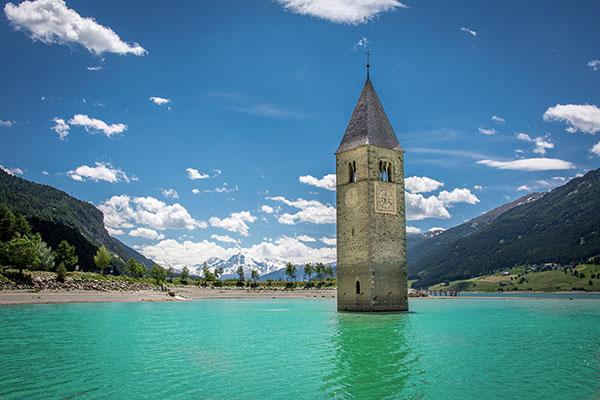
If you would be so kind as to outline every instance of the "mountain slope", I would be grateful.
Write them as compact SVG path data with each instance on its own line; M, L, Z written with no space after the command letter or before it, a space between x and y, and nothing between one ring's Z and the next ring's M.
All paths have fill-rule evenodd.
M421 255L414 258L410 270L413 276L418 274L418 279L414 286L423 287L442 281L468 278L489 272L522 264L533 264L549 262L567 263L584 261L600 253L600 170L594 170L553 190L537 200L514 206L496 216L482 225L478 224L473 231L468 231L476 219L438 235L438 244Z
M530 193L512 202L500 206L477 217L472 219L465 223L441 232L437 231L433 234L429 233L414 235L408 235L407 246L407 250L409 270L409 277L414 279L422 271L417 268L421 263L422 258L428 256L461 238L465 237L471 234L494 221L500 215L518 206L538 200L545 194L543 193Z
M0 203L5 203L13 210L26 216L32 226L33 230L40 233L45 241L55 249L63 238L75 245L81 266L86 270L93 269L93 255L99 246L104 245L124 262L131 256L149 267L153 262L109 235L104 226L102 212L90 203L79 200L62 191L47 185L35 183L6 173L0 169Z

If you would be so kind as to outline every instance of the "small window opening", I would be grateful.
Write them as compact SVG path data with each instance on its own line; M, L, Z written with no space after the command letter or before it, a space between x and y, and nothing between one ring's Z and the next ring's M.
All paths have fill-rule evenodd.
M349 181L350 183L355 182L357 181L356 172L356 163L357 162L353 161L349 163Z
M352 229L352 237L356 236L355 235L355 231L353 227Z
M387 161L379 161L379 177L380 181L386 182L390 182L392 181L391 176L392 178L392 163Z
M360 294L360 283L357 279L355 286L356 286L356 294Z

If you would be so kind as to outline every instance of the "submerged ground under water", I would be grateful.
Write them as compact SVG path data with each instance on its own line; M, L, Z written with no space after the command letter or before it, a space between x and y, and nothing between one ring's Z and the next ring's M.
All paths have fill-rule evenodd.
M600 300L414 299L410 304L412 312L403 314L367 315L336 313L334 300L265 299L261 300L211 300L180 303L131 303L12 306L0 307L0 399L42 398L134 398L305 399L328 398L383 399L600 399Z

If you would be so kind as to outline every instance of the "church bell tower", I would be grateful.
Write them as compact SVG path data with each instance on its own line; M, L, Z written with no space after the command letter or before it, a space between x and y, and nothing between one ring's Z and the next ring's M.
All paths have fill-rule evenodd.
M336 152L336 166L337 188L336 199L337 215L337 311L354 311L367 312L408 310L407 286L406 231L404 191L404 154L368 75L340 145Z

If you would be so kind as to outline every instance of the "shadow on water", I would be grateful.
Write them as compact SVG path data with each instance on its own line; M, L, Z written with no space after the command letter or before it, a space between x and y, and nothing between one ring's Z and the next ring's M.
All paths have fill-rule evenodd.
M341 313L336 316L331 339L332 358L331 369L324 377L322 389L327 398L348 398L359 399L370 398L383 399L406 398L422 398L415 390L416 386L411 384L421 373L417 355L411 346L410 337L409 313L380 315Z

